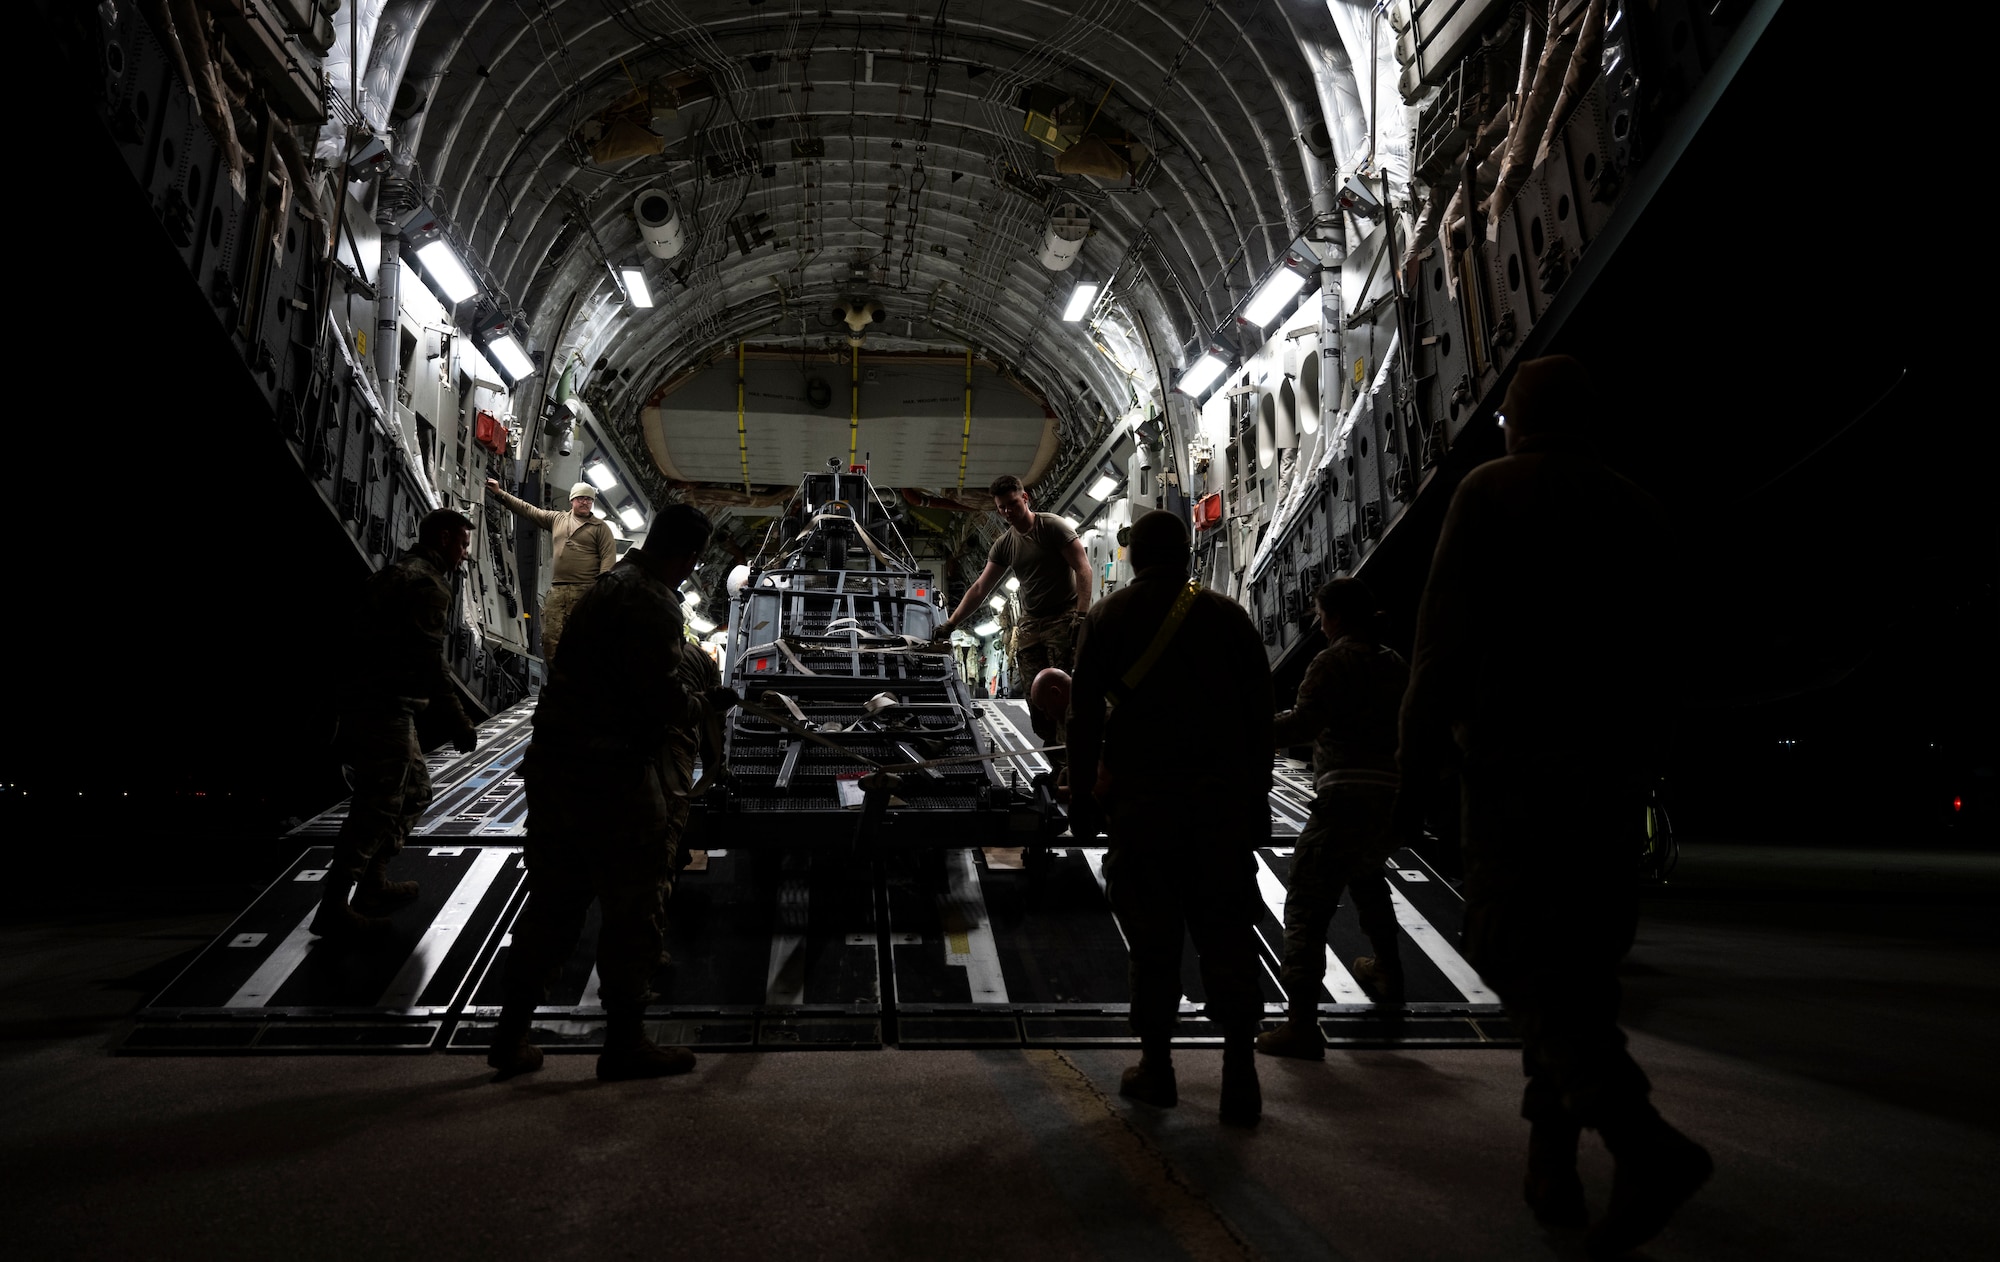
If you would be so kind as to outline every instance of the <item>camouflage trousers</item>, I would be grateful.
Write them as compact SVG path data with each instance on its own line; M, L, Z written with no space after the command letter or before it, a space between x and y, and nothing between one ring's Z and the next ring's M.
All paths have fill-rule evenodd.
M1284 911L1284 958L1280 981L1294 1010L1315 1011L1326 970L1327 933L1345 891L1351 891L1361 927L1381 957L1396 959L1397 919L1383 868L1389 848L1387 834L1395 798L1395 789L1372 787L1333 787L1319 794L1294 851Z
M599 903L601 924L595 954L604 1011L616 1015L640 1012L664 948L665 904L670 896L680 834L688 815L687 798L671 791L660 760L570 759L531 748L523 764L529 803L526 850L528 900L515 928L502 988L510 1008L531 1008L543 1002L581 936L591 902Z
M1464 956L1500 997L1523 1046L1523 1117L1595 1127L1650 1111L1648 1078L1629 1053L1618 1019L1622 995L1617 970L1637 934L1638 899L1634 872L1641 843L1642 795L1595 777L1500 779L1469 767L1463 781L1462 832L1468 868Z
M432 801L432 788L425 759L419 745L413 710L402 705L341 713L334 748L353 793L336 841L332 869L336 875L358 880L372 862L384 865L402 849L405 838Z
M1073 614L1066 613L1053 618L1032 618L1024 620L1016 627L1013 653L1016 679L1020 697L1027 697L1035 678L1043 669L1056 668L1067 673L1073 671L1075 622ZM1063 715L1043 715L1030 705L1031 724L1038 739L1044 745L1056 742Z
M1209 1017L1227 1032L1254 1031L1264 1011L1254 924L1262 904L1256 881L1253 839L1244 828L1245 812L1163 791L1114 802L1109 813L1110 847L1104 865L1107 895L1130 949L1131 1027L1142 1038L1168 1036L1178 1022L1182 985L1181 961L1184 937L1194 941Z
M576 605L590 589L590 584L566 583L551 586L542 606L542 623L540 631L542 656L545 663L552 665L565 622Z

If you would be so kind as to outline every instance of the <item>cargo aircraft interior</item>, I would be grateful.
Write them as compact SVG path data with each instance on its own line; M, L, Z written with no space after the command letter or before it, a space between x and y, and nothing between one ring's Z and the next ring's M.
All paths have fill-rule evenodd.
M1077 534L1093 602L1131 586L1133 524L1159 509L1186 523L1191 581L1240 605L1260 639L1281 709L1326 647L1314 593L1349 576L1380 594L1389 646L1406 652L1453 491L1504 448L1498 413L1520 363L1569 354L1590 368L1602 456L1670 515L1684 710L1658 716L1668 770L1646 804L1640 939L1623 977L1634 1046L1721 1173L1642 1257L1959 1257L1990 1231L2000 1100L1977 1066L1996 1026L1995 545L1986 403L1952 382L1939 339L1981 340L1931 292L1942 268L1977 288L1977 233L1938 235L1958 199L1927 154L1936 24L1884 6L1697 0L36 0L21 10L43 144L40 211L22 221L25 346L26 547L65 570L13 619L15 677L0 805L24 867L0 903L1 1168L22 1196L0 1218L29 1256L435 1254L656 1247L676 1256L1582 1257L1519 1205L1521 1032L1465 945L1464 866L1449 811L1385 860L1407 990L1390 1006L1355 970L1371 943L1343 903L1311 999L1327 1065L1265 1064L1262 1129L1218 1136L1212 1115L1222 1040L1192 948L1183 959L1177 1114L1119 1099L1133 982L1099 837L1071 833L1072 791L1008 643L1024 612L1018 574L958 626L945 622L1010 529L988 487L1008 474ZM691 1077L581 1091L607 1038L594 912L532 1025L551 1067L516 1085L484 1069L530 884L524 759L551 670L543 634L558 541L517 503L601 520L623 557L673 505L699 508L715 531L680 596L689 642L745 700L704 742L645 1030L699 1057ZM421 891L366 946L334 949L313 925L351 799L330 743L358 593L448 507L474 523L447 612L445 667L478 739L467 753L417 717L434 794L391 867ZM1285 1020L1286 897L1316 791L1310 751L1275 751L1255 929L1267 1021ZM1608 1158L1582 1172L1594 1199L1612 1188ZM1209 730L1192 680L1184 740Z

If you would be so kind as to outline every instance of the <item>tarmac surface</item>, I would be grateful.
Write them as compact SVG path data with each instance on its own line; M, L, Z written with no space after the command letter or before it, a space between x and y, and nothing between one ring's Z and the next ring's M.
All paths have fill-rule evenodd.
M1115 1095L1126 1051L916 1051L739 1053L708 1056L684 1079L599 1085L589 1056L553 1056L543 1072L502 1084L473 1056L132 1057L112 1055L137 1007L230 919L228 911L145 915L129 910L0 926L0 1234L11 1257L529 1256L1498 1259L1581 1257L1580 1235L1539 1230L1518 1198L1527 1125L1518 1118L1519 1057L1508 1051L1332 1052L1325 1064L1261 1060L1266 1120L1250 1134L1216 1124L1219 1052L1180 1053L1181 1106L1157 1111ZM1732 850L1690 854L1676 885L1651 902L1627 970L1627 1023L1664 1115L1711 1148L1717 1177L1641 1257L1702 1260L1989 1257L1999 1225L2000 1091L1990 1071L2000 1039L2000 868L1980 857ZM1582 1173L1594 1208L1609 1192L1610 1161L1587 1136Z

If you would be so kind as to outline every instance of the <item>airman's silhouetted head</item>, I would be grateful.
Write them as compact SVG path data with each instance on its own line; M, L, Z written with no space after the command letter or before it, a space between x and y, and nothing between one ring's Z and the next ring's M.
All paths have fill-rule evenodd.
M1574 357L1559 355L1529 360L1519 365L1499 410L1509 452L1515 450L1524 438L1545 434L1587 435L1595 402L1595 390L1588 370Z
M1131 526L1129 540L1130 561L1136 571L1165 566L1185 568L1190 546L1187 526L1176 514L1156 508L1144 514Z

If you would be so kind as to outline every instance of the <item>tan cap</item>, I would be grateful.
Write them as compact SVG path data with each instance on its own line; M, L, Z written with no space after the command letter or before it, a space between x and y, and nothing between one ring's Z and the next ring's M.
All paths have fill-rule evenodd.
M569 498L584 497L594 500L597 496L598 492L590 483L581 481L572 486L569 493Z

